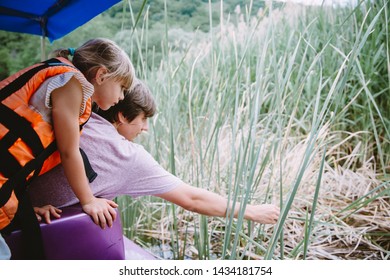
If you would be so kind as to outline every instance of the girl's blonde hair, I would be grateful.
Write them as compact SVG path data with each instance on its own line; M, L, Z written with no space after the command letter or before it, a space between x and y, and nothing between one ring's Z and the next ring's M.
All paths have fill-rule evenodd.
M95 78L97 70L101 67L105 67L108 71L104 78L113 78L117 81L121 82L126 89L130 89L131 86L135 77L135 71L130 59L123 49L119 47L116 43L108 39L102 38L95 38L97 39L92 39L84 43L83 45L76 49L59 49L53 52L51 56L58 57L64 57L68 59L68 56L73 56L71 61L75 67L79 69L90 82Z

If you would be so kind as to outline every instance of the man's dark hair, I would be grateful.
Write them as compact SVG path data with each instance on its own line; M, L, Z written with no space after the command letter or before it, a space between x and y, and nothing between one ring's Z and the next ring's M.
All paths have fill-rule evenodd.
M107 110L95 109L94 111L101 116L111 123L118 122L118 113L121 112L126 119L130 122L143 112L147 118L152 117L156 111L156 107L154 99L148 87L141 81L138 79L129 91L125 92L125 96L123 100L119 101L116 105L111 107Z

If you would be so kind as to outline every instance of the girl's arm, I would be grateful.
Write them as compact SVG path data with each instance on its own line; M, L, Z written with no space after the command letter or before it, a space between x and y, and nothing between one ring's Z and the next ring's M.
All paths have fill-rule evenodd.
M196 212L203 215L225 217L227 209L228 201L221 196L212 192L202 189L193 187L186 184L183 184L168 192L161 194L155 195L176 204L190 211ZM275 224L278 219L280 211L279 207L271 204L262 204L258 205L246 205L244 216L245 219L251 220L259 223L270 224ZM234 217L237 218L240 206L240 204L236 203L234 211ZM230 204L229 211L233 208Z
M65 174L72 189L79 200L84 211L91 216L96 224L99 224L104 229L107 223L110 228L117 214L113 208L118 206L114 202L109 200L96 198L93 194L86 176L83 161L79 149L79 140L80 136L79 125L79 112L82 101L82 89L80 84L75 78L71 78L71 80L64 86L53 91L51 95L52 105L52 117L54 130L61 159Z

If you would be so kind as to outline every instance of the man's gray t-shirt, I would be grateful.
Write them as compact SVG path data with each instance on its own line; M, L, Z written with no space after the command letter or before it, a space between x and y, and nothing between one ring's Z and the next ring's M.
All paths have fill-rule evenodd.
M84 127L80 139L80 145L86 154L93 168L98 174L95 180L90 184L93 194L97 197L112 199L120 195L129 195L133 197L148 195L155 195L165 193L173 189L183 183L180 179L168 172L158 164L150 154L140 145L129 141L119 134L113 125L100 116L93 113L90 119ZM69 185L61 165L59 165L52 170L34 179L29 188L33 206L41 206L50 204L57 207L65 207L79 202Z

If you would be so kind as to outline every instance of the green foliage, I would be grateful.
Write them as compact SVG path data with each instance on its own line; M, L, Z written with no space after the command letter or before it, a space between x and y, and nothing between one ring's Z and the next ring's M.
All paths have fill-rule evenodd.
M37 62L40 60L40 39L39 37L22 34L0 31L0 80L1 80L7 77L11 74L27 66Z
M58 48L67 47L76 47L91 38L102 37L113 39L123 30L132 30L134 23L129 19L130 9L135 15L142 11L142 18L147 17L149 33L149 45L142 49L149 48L150 53L154 52L154 57L161 58L162 47L161 42L165 33L164 30L166 23L171 28L176 28L179 33L193 32L198 29L207 33L210 27L209 18L209 1L205 0L194 0L190 1L184 0L167 1L163 0L150 0L146 1L146 9L143 5L143 1L132 1L124 0L76 30L51 44L46 39L45 55ZM39 36L0 31L0 79L3 79L22 68L26 67L41 60L41 45ZM236 6L240 5L244 7L253 1L248 0L230 0L223 3L224 13L233 13ZM211 0L212 10L212 17L214 26L219 25L220 5L220 0ZM254 1L252 10L254 14L263 5L264 1ZM167 17L165 17L165 5L167 8ZM147 10L148 15L145 14Z

